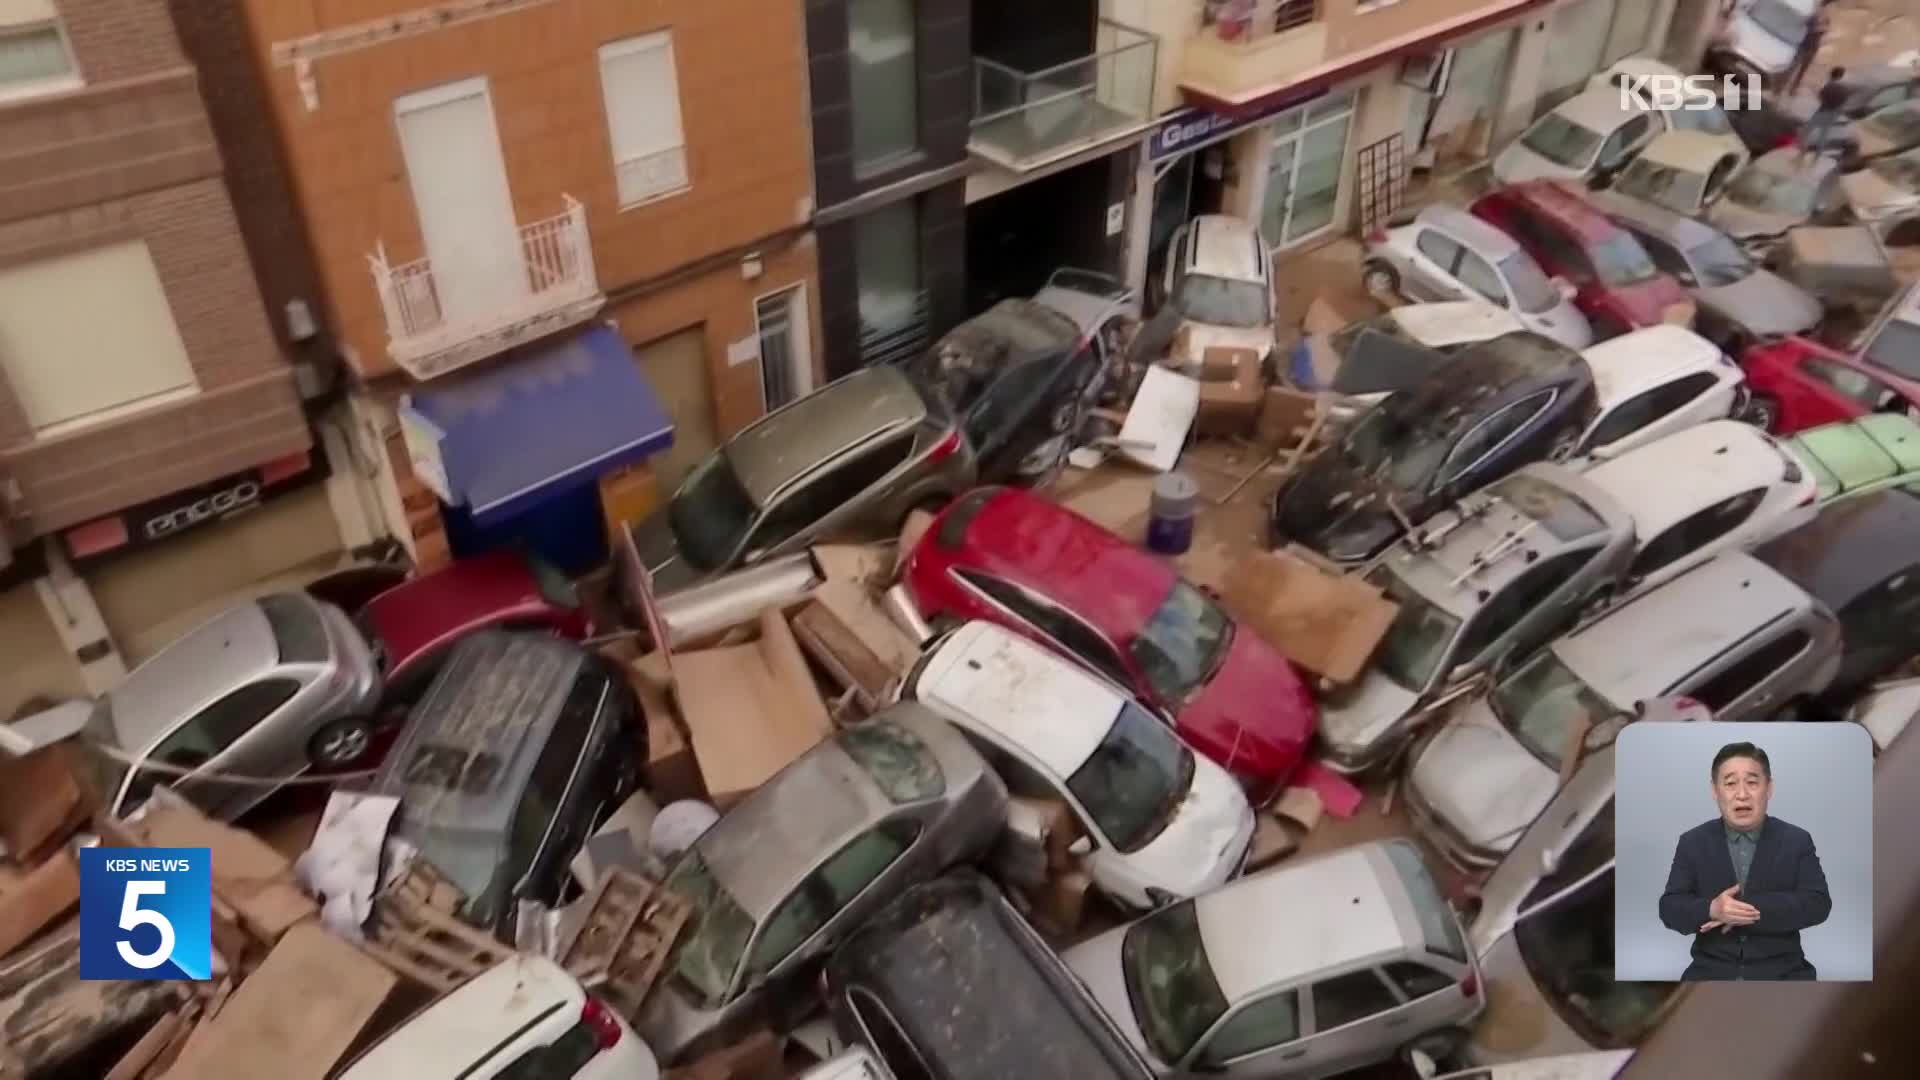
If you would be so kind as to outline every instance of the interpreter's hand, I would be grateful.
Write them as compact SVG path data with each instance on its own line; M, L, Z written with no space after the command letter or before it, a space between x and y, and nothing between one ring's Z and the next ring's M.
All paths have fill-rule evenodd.
M1743 926L1759 921L1760 915L1757 909L1742 901L1735 898L1734 894L1740 891L1741 886L1737 883L1716 896L1710 904L1709 913L1713 921L1724 925Z

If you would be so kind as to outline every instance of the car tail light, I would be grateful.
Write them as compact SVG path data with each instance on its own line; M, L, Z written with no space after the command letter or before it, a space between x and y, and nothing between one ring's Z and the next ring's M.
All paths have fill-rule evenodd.
M1387 238L1387 234L1384 228L1376 226L1366 234L1365 239L1368 243L1377 244L1384 243Z
M948 458L960 448L962 437L960 430L956 427L944 438L929 450L926 460L927 465L937 464Z
M1789 148L1798 144L1797 132L1788 132L1777 142L1774 148L1779 149Z
M1479 991L1477 971L1471 971L1463 977L1459 985L1463 996L1474 997Z
M594 1033L597 1047L601 1050L610 1049L619 1043L623 1035L620 1020L610 1007L597 998L590 996L584 1002L580 1022Z

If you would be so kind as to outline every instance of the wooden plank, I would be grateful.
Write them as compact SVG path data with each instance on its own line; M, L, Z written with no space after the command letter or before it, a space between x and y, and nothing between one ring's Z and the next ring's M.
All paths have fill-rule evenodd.
M814 601L797 613L791 621L793 632L800 645L831 674L840 688L857 690L863 707L874 708L895 673L882 660L824 605Z
M107 1073L104 1080L137 1080L159 1056L179 1031L187 1025L188 1008L169 1011L150 1027Z

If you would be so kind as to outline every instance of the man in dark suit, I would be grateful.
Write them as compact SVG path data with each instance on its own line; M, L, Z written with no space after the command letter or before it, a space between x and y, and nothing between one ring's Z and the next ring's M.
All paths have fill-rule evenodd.
M1813 980L1817 972L1801 950L1800 931L1824 922L1832 905L1811 834L1766 812L1773 787L1767 753L1748 741L1722 746L1711 763L1712 792L1722 816L1686 831L1679 838L1659 912L1662 923L1676 932L1693 936L1692 961L1681 976L1684 981L1725 980Z

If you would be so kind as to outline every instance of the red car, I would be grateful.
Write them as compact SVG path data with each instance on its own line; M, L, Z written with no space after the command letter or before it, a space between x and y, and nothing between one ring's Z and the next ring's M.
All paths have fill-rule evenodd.
M902 574L906 587L924 617L942 623L978 619L994 621L1069 656L1158 709L1184 740L1234 774L1256 803L1265 803L1281 791L1301 762L1317 725L1317 706L1301 677L1281 654L1253 633L1241 632L1206 592L1184 581L1164 563L1081 516L1023 490L985 486L969 492L942 510L910 552Z
M1806 338L1795 336L1749 348L1740 358L1752 395L1745 418L1777 435L1790 435L1805 429L1829 423L1854 419L1872 412L1901 412L1920 420L1920 381L1909 380Z
M508 549L457 561L442 570L393 585L367 602L354 621L375 648L383 666L387 700L405 700L423 688L449 647L462 635L485 628L535 629L578 641L593 634L593 623L570 581L537 558Z
M1632 330L1671 320L1690 327L1695 311L1694 301L1675 278L1658 270L1637 238L1586 202L1578 187L1562 181L1537 180L1494 189L1471 205L1471 212L1514 238L1548 273L1566 280L1577 289L1573 301L1592 323L1596 340L1605 340Z

